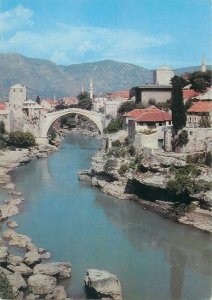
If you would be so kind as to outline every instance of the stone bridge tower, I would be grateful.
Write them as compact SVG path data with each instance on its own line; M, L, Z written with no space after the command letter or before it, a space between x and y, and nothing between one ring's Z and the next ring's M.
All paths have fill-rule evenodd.
M21 85L22 84L16 84L10 88L9 96L9 100L10 120L10 131L14 131L21 130L23 129L24 121L24 117L22 109L24 101L26 101L26 87Z

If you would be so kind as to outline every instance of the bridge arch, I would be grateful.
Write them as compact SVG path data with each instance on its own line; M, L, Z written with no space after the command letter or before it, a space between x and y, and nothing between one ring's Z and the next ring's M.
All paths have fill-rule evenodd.
M66 109L50 113L47 113L44 115L40 124L40 138L47 138L48 136L48 132L50 128L55 121L63 116L70 114L76 114L84 116L91 120L97 127L101 134L103 133L104 125L104 120L105 116L103 114L92 111L85 110L78 108L69 108L71 109Z

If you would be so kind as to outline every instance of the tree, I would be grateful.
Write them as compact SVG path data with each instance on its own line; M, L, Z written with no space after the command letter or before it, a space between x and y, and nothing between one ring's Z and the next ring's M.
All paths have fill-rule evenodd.
M200 120L199 125L200 128L210 128L211 126L210 120L207 118L202 117Z
M190 73L188 76L189 80L192 85L191 88L197 91L201 92L205 92L206 88L211 86L211 72L212 71L208 70L205 72L198 71L196 72Z
M122 121L123 121L121 116L119 116L114 119L112 119L108 125L104 130L105 133L113 133L119 131L122 127Z
M180 77L176 76L174 76L171 81L172 81L172 119L173 125L175 132L175 134L181 129L185 126L186 122L186 116L185 109L183 101L182 85Z
M8 145L11 146L13 146L19 148L27 148L35 145L35 139L34 135L30 132L27 132L17 131L15 132L11 132L9 135Z
M78 106L79 108L87 110L91 110L92 106L92 100L89 98L85 98L87 99L83 99L79 101Z
M123 114L127 112L131 111L136 108L136 103L131 101L125 101L127 102L123 102L120 106L118 110L119 115L120 114Z
M78 106L78 107L82 109L91 110L92 106L92 101L89 96L88 92L84 91L86 92L81 92L77 97L79 101Z
M39 96L36 97L36 102L40 105L41 104L41 100Z
M148 103L149 106L154 105L155 107L156 102L155 98L149 98Z
M88 99L89 97L89 95L87 91L83 92L81 92L77 97L79 101L84 99Z
M0 121L0 136L5 134L6 132L5 127L5 123L2 121Z
M206 88L210 86L208 82L205 79L201 78L197 78L193 80L191 88L195 89L194 90L202 93L206 91Z

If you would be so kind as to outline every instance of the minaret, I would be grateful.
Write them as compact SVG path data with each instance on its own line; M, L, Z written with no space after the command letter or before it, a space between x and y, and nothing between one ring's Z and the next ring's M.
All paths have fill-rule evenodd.
M206 72L205 58L205 57L203 54L201 68L201 72Z
M93 86L93 81L91 77L90 82L90 89L89 87L90 95L90 99L94 100L93 99L93 95L94 97L93 93L93 89L94 91Z

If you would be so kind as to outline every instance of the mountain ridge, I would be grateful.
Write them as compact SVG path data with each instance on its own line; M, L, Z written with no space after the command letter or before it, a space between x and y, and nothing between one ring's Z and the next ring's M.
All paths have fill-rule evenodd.
M145 68L129 63L119 62L112 60L105 60L94 62L89 62L78 64L74 64L66 66L57 64L49 60L34 58L30 58L18 53L0 53L0 98L7 99L9 92L9 88L16 83L20 83L26 86L28 98L38 95L41 97L53 97L54 95L58 98L65 96L75 96L80 93L83 83L85 90L88 90L90 78L92 77L94 84L94 93L118 91L125 89L129 89L134 86L140 85L153 82L153 70Z

